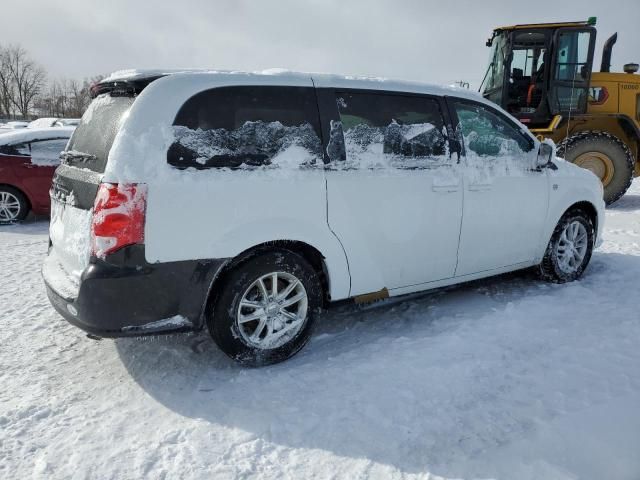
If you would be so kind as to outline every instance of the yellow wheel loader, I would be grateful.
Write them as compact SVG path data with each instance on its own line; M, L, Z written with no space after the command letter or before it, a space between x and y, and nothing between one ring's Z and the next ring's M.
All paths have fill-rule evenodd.
M611 53L618 33L611 36L604 44L600 72L592 72L596 34L596 18L582 22L550 23L519 25L496 28L487 43L491 50L489 62L480 90L485 97L503 107L524 124L539 138L551 138L558 146L558 156L594 172L603 181L605 202L610 205L624 195L634 176L640 175L640 79L637 62L624 65L624 73L610 73Z

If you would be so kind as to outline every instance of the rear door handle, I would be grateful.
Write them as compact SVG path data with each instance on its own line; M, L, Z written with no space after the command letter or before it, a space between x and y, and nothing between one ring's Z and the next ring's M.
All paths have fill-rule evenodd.
M470 184L468 188L469 191L475 191L477 192L488 191L492 189L492 185L488 184Z

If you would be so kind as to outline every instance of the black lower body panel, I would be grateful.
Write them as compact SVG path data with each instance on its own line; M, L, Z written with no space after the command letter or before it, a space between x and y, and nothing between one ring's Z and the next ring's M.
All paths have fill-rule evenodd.
M71 299L59 295L51 285L46 285L49 298L55 309L70 323L96 336L105 337L135 336L177 331L202 329L204 307L212 282L226 262L226 259L196 260L150 264L144 260L144 246L126 247L105 261L94 258L82 274L77 298Z

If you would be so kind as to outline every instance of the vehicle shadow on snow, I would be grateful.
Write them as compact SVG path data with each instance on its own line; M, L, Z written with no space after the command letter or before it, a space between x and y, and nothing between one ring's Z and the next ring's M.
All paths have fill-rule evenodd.
M640 195L626 194L612 205L608 207L607 206L608 210L631 211L640 210Z
M640 273L640 257L597 252L583 280L567 285L553 285L537 281L530 271L520 272L367 307L340 307L322 316L310 342L300 354L282 364L254 369L241 368L219 351L206 333L115 340L117 351L132 378L154 399L181 415L245 431L247 442L268 441L294 448L317 448L352 458L363 458L393 466L405 472L425 472L457 476L475 473L450 468L495 447L515 440L534 428L532 418L505 410L502 396L513 390L536 391L540 374L531 372L527 356L544 348L548 339L536 338L536 328L550 328L543 323L554 321L553 312L542 312L540 302L553 301L559 310L579 296L594 294L604 283L627 296L628 277ZM519 375L508 375L512 365L521 365ZM524 317L514 328L514 313ZM513 337L501 338L503 326ZM513 338L522 338L516 346L509 345Z
M36 216L30 213L26 219L18 223L0 224L0 233L11 235L15 234L20 235L33 235L40 236L48 231L49 227L49 219L45 216Z

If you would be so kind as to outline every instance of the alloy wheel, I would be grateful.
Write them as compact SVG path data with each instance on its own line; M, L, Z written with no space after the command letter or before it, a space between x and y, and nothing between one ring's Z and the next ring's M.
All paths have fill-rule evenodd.
M5 191L1 191L0 194L0 222L11 222L16 220L20 212L21 208L20 200L13 193Z
M295 336L303 327L307 319L308 301L307 293L301 281L293 275L285 272L273 272L262 276L252 283L242 296L236 316L236 323L239 332L245 342L254 347L262 349L273 349L282 346Z
M559 268L566 274L572 274L580 268L583 262L588 249L588 235L585 226L580 222L576 220L567 225L560 236L556 249L556 254Z

